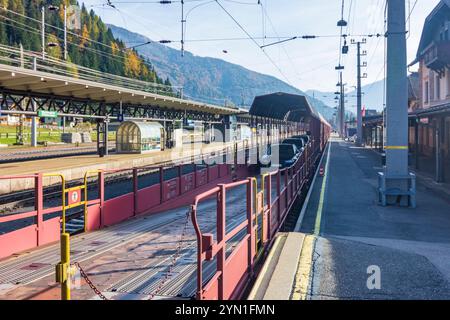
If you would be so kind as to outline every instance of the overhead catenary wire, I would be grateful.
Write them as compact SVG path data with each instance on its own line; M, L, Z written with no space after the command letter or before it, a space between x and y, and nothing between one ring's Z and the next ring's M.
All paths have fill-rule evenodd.
M411 28L411 19L410 19L418 2L418 0L415 0L415 1L412 7L410 5L410 1L412 0L408 0L409 7L409 11L408 15L406 19L406 23L408 23L408 29L410 32ZM408 40L410 36L410 34L408 31L407 40Z
M411 8L409 13L406 19L406 22L409 22L413 12L414 12L414 8L415 9L418 2L418 0L415 0L415 1L412 7Z
M284 36L284 38L277 35L276 37L270 37L263 33L263 36L259 37L252 37L249 33L247 38L229 38L207 39L186 39L186 42L203 42L226 41L237 41L246 40L253 38L257 44L261 40L270 39L274 39L278 41L282 44L288 41L300 39L309 40L320 38L340 38L342 42L342 37L353 36L371 36L379 38L377 44L381 40L382 34L373 34L351 35L350 29L348 25L347 32L336 35L306 35L300 36L296 35L289 37ZM114 4L135 3L160 3L160 1L138 1L120 2L110 1ZM226 2L247 5L259 5L255 2L253 3L241 1L225 0L221 0L221 2ZM77 37L77 39L82 39L93 43L95 40L84 38L78 34L71 32L69 32ZM273 61L272 57L268 56L268 60L272 60L272 64L279 70L281 75L284 71ZM132 49L137 46L137 47L154 42L160 42L158 41L151 41L143 43L137 43L137 45L130 48L124 48L127 49ZM111 56L109 53L103 53L102 50L98 50L86 47L86 50L90 50L94 52L102 53ZM352 9L353 0L350 4L348 16L350 17L352 12L356 11ZM187 2L194 2L203 3L207 0L199 1L194 1L184 0ZM161 40L159 41L178 42L181 40ZM99 42L98 45L100 45L111 48L112 47ZM175 3L179 3L182 1L169 1ZM284 75L283 76L289 83L289 79ZM207 2L220 2L216 0ZM77 45L74 41L71 45ZM267 52L262 50L266 56ZM274 45L278 43L268 44L269 45ZM50 25L46 23L47 26L54 27ZM264 5L260 7L264 9ZM265 21L269 22L269 18ZM39 24L41 22L36 20Z
M238 21L234 17L218 0L215 0L216 2L222 9L235 23L249 38L258 48L260 48L266 57L285 79L288 83L288 84L292 85L289 79L288 78L281 69L273 60L270 56L264 49L260 47L260 45Z
M114 48L110 45L82 36L82 35L75 33L69 30L67 30L67 34L92 43L111 49L113 49ZM29 20L37 23L40 25L42 24L41 20L36 19L12 10L8 9L4 7L0 6L0 11L2 10L12 14ZM51 24L45 22L45 26L59 31L64 31L64 29Z
M2 24L28 32L40 35L41 33L34 28L26 24L8 17L0 15L0 19L7 20L5 21L0 21L0 24ZM107 58L111 59L116 62L124 64L126 62L123 60L119 60L116 55L113 55L106 52L89 47L82 47L84 49L93 52L98 55ZM160 87L177 89L180 86L169 86L157 83L149 82L144 82L150 85ZM63 39L51 33L45 33L46 36L52 35L58 40L62 41ZM81 47L81 44L74 43L70 41L66 41L69 45L73 45L77 47ZM50 72L52 68L48 68L42 65L42 68L46 68ZM78 69L85 69L81 66L77 66ZM95 72L91 69L85 68L91 72ZM99 75L104 73L96 71ZM12 22L8 24L6 21Z
M3 19L7 21L10 21L12 23L8 23L0 21L0 23L6 25L28 32L38 35L41 35L41 32L35 30L35 29L31 28L27 25L13 19L4 16L0 16L0 19ZM104 51L95 49L90 47L83 46L82 48L88 51L94 52L100 56L111 59L119 63L124 63L124 61L123 60L119 60L116 55L110 54ZM64 39L52 33L46 32L45 35L48 36L53 36L57 39L55 40L64 41ZM67 41L67 45L72 45L77 47L81 47L81 45L73 42L71 41Z
M85 50L95 53L102 57L112 59L112 60L125 65L125 61L118 59L117 54L110 53L87 46L83 46L80 44L68 40L67 44L75 46L81 47ZM15 27L19 28L28 32L40 35L41 33L28 25L16 20L0 14L0 18L7 20L16 25ZM72 32L68 32L69 34L74 36L82 41L84 41L103 46L111 50L112 53L116 49L111 46L97 41L89 38L87 38ZM2 9L14 14L18 15L24 18L34 22L40 25L42 23L41 21L16 12L11 10L0 7L0 11ZM53 35L58 41L64 41L64 39L50 32L45 32L45 36ZM45 25L56 30L63 31L64 29L58 27L48 23L45 23ZM123 53L134 48L119 48L118 50ZM169 43L173 41L169 40L159 40L153 42L165 43ZM144 44L152 43L148 42Z

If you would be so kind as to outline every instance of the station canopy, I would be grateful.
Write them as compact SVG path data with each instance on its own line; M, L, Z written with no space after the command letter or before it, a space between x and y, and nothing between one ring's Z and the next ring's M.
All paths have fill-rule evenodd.
M124 103L138 106L139 105L151 107L158 106L176 110L183 110L208 113L218 115L228 115L245 113L245 110L233 107L219 106L205 103L152 93L138 89L129 85L125 87L100 80L85 79L78 77L71 77L63 75L0 64L0 80L3 90L20 93L33 93L45 96L50 96L62 99L77 99L85 101L94 101L106 103ZM133 79L124 79L130 83Z
M161 145L164 141L160 138L163 136L163 127L160 123L156 122L125 121L118 127L116 135L116 148L118 153L145 153L145 152L161 150Z
M306 96L279 92L276 93L265 95L255 97L250 110L250 115L277 119L286 121L301 122L306 117L313 117L319 119L322 117L318 114L310 104Z

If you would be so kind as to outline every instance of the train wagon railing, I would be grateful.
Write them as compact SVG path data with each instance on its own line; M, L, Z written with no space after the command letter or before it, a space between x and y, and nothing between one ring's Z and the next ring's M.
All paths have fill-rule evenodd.
M197 298L203 300L205 299L210 300L214 299L225 300L237 298L241 290L252 275L253 260L255 257L255 248L253 245L256 231L253 222L254 218L253 205L253 187L252 178L243 181L227 184L222 184L196 197L191 212L191 216L197 238L197 246L198 250L197 259ZM226 194L228 190L244 185L246 186L246 219L241 223L230 231L226 232ZM200 227L197 220L197 208L200 202L213 196L217 196L217 225L216 234L217 238L215 241L212 233L202 234ZM203 286L203 261L212 261L216 259L216 269L214 273L206 286ZM245 234L235 246L233 252L226 257L227 242L245 229Z
M231 169L229 164L221 164L198 166L200 165L185 165L181 164L173 167L153 166L128 169L96 171L87 173L98 175L98 185L97 198L86 206L84 213L85 231L91 231L119 223L132 217L143 214L166 210L189 204L183 196L210 183L218 180L230 175ZM107 187L105 181L107 174L117 174L122 173L131 175L131 191L109 199L107 199L105 191ZM139 187L140 181L143 178L138 175L140 171L145 171L149 175L154 176L156 182L143 187ZM169 170L176 173L174 177L167 179L165 176ZM183 168L189 166L193 167L189 173L183 174Z
M245 288L254 276L254 272L256 265L262 256L266 254L272 244L279 229L283 224L296 199L310 179L315 170L322 151L320 146L310 143L306 148L295 164L290 167L263 174L260 178L260 191L258 191L256 179L252 178L228 184L222 184L196 197L191 209L191 219L195 230L197 241L197 286L196 297L201 300L228 299L239 299L243 293ZM227 212L226 195L230 190L245 186L246 190L245 202L245 215L242 222L229 231L226 218ZM216 197L216 239L212 233L202 233L198 216L200 205L204 200ZM215 263L212 274L204 274L204 263ZM240 234L237 244L235 237Z
M15 214L0 216L0 225L10 224L9 232L0 233L0 258L6 257L21 251L51 243L59 240L60 230L60 221L62 217L63 208L62 204L48 208L44 206L44 198L43 179L53 175L38 173L40 174L5 176L0 176L0 180L9 180L18 179L25 180L34 187L33 204L33 210ZM14 227L14 224L20 225L28 220L27 226L21 227ZM62 179L61 190L64 200L64 179Z
M241 169L241 177L246 175L247 164L251 151L242 152L245 158L245 164L237 165L233 163L239 158L239 154L229 155L239 151L257 147L253 143L243 142L214 151L218 157L223 157L223 161L216 164L195 165L199 159L205 161L205 155L188 159L180 159L179 165L167 165L138 167L116 170L98 170L86 172L84 179L70 183L73 188L81 188L78 201L83 201L83 206L69 210L67 220L69 227L72 228L72 221L81 220L82 226L74 232L93 231L121 222L135 216L168 210L181 205L190 205L194 194L203 191L211 184L236 175ZM9 203L0 204L0 259L47 244L55 242L59 240L61 228L61 219L63 208L61 204L62 193L58 177L48 177L40 172L35 174L8 176L0 176L0 180L9 181L19 179L23 181L24 188L33 194L23 199L20 193L16 198L27 203L24 210L4 210ZM117 175L124 175L125 187L117 192L109 192L111 187L110 181L115 183ZM141 183L151 171L156 178L154 183ZM192 166L190 171L184 172L184 168ZM171 177L167 178L169 170L173 173ZM185 163L181 161L196 162L193 164ZM54 191L47 191L46 185Z
M73 208L77 213L69 212L68 223L74 218L81 218L84 225L80 231L92 231L119 223L135 216L168 210L183 205L189 206L196 191L204 189L210 184L225 179L231 180L231 174L246 168L245 164L236 166L229 162L236 156L229 156L235 150L229 146L221 150L216 150L214 156L204 155L189 159L195 163L181 163L177 165L146 166L114 170L101 170L87 171L83 180L70 189L80 189L77 200L83 203L82 209ZM7 180L22 179L25 189L32 189L32 195L28 198L25 210L10 212L0 211L0 259L5 258L20 252L58 241L60 237L63 206L61 202L64 195L58 184L59 178L45 174L39 173L26 175L0 176L0 180ZM125 186L120 186L118 191L109 192L108 176L117 176L122 174ZM58 200L49 201L50 194L45 194L44 179L49 179L53 189L58 189L51 192ZM155 175L155 181L146 185L140 182L145 179L145 175ZM219 159L215 165L209 157L215 157ZM235 149L240 151L246 145L243 143ZM65 199L67 205L70 199Z

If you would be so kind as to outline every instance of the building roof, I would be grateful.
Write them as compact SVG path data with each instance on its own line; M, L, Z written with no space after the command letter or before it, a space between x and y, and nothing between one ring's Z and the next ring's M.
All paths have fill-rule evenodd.
M363 123L367 125L377 125L383 122L384 117L382 116L384 115L372 115L374 116L369 116L363 117Z
M123 131L125 128L125 130L129 130L135 128L136 126L139 130L141 138L144 138L157 136L161 134L161 130L163 127L160 123L156 122L151 122L137 121L129 120L121 123L121 124L118 131L119 133Z
M255 97L252 105L250 109L250 115L272 118L288 121L293 121L300 122L304 117L311 116L320 120L322 116L317 112L314 109L310 104L306 96L303 95L291 94L280 92L269 94Z
M414 112L410 113L409 116L416 116L421 117L430 116L436 114L441 114L446 113L446 114L450 113L450 103L446 103L440 105L424 109L419 109Z
M408 76L408 99L411 100L418 100L420 97L420 84L419 73L417 72L413 72L412 74Z
M429 45L433 40L434 32L437 27L439 27L440 18L445 18L444 14L449 13L450 11L450 0L441 0L439 3L428 16L425 21L422 33L420 42L416 56L416 60L412 64L419 61L423 52Z

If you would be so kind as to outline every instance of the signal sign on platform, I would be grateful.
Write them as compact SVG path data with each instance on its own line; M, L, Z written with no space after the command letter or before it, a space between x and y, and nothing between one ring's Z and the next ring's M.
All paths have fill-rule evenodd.
M66 189L67 195L67 204L66 208L71 208L79 206L85 203L82 200L82 191L84 188L84 186L78 186L80 187L69 188L71 189Z
M38 113L38 117L43 118L56 118L58 115L59 114L55 111L51 111L39 110Z

